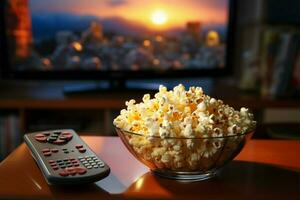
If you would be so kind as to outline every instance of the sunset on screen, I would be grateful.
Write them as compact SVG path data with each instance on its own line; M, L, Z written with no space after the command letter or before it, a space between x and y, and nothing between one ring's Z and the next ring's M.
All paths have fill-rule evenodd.
M187 21L200 21L203 23L209 23L222 24L226 23L227 17L227 12L224 5L224 0L189 0L185 1L179 0L146 0L142 1L130 0L91 0L87 1L77 0L67 0L63 1L57 0L45 0L41 1L37 0L31 0L31 11L45 13L54 11L57 12L71 13L79 15L91 15L106 18L116 17L120 18L141 24L149 28L156 29L167 29L177 27L184 27Z

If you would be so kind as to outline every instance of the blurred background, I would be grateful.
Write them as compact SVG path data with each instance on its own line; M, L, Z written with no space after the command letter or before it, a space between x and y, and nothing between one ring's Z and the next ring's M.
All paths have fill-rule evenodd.
M112 124L113 120L125 106L125 101L131 99L141 100L143 93L154 94L161 83L171 89L181 82L186 86L201 86L207 94L220 99L237 109L248 106L254 113L258 126L253 138L266 139L300 139L300 2L296 0L194 0L180 1L176 0L146 1L120 0L93 0L89 1L79 0L5 0L1 2L0 37L0 161L22 142L23 135L30 132L50 129L73 128L81 135L116 135Z

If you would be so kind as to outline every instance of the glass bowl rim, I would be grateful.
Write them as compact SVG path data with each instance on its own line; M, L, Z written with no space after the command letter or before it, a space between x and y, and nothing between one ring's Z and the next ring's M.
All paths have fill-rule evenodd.
M214 137L213 136L207 137L165 137L163 138L159 136L149 136L137 133L131 132L132 131L127 131L118 127L114 125L114 128L121 131L121 132L125 132L131 134L131 135L135 135L145 137L161 139L222 139L235 137L239 136L243 136L248 135L254 132L254 128L253 130L249 130L244 133L241 134L229 135Z

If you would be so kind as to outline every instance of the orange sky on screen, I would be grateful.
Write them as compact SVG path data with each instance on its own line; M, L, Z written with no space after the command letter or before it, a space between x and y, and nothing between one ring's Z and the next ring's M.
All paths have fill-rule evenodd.
M96 6L90 5L84 5L84 4L79 7L74 6L73 8L68 9L75 13L85 15L94 15L102 17L121 17L133 21L141 23L145 25L150 28L159 29L166 29L174 27L184 27L187 21L199 21L205 23L221 23L223 24L227 22L227 9L215 9L208 7L196 5L195 1L186 1L182 0L174 1L169 0L161 1L155 0L151 1L139 0L127 0L127 2L119 6L112 6L107 4L102 1L98 1ZM166 13L167 19L165 23L160 25L155 24L151 19L151 17L156 10L160 10ZM85 1L86 3L91 1Z

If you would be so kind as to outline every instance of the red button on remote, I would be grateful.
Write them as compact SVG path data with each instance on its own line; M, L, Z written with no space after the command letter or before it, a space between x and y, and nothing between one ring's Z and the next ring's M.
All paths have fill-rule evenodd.
M39 142L43 142L43 143L47 141L47 137L45 136L41 137L36 137L35 139Z
M71 175L76 175L77 171L74 167L69 167L65 169L67 172L68 173Z
M87 152L86 151L86 149L84 148L80 148L77 150L81 153Z
M64 170L60 172L59 173L60 176L64 176L64 177L69 175L69 173Z
M56 162L54 160L51 160L47 161L51 164Z
M72 139L73 136L71 135L67 136L66 137L68 141Z
M58 165L55 163L51 163L50 166L53 167Z
M84 146L79 144L75 146L77 149L82 148Z
M40 133L41 134L37 134L36 133L35 138L45 137L45 135Z
M53 166L52 169L54 170L58 170L60 168L57 166Z
M59 139L52 142L55 144L59 144L57 145L65 144L67 142L65 140L61 140Z
M63 136L67 139L65 140L69 140L68 141L72 139L73 136L72 133L67 132L63 132L65 133L62 133L62 137Z
M76 170L78 174L85 174L87 172L86 168L82 167L76 167Z
M50 152L50 149L49 148L45 148L41 150L43 151L41 152L45 153Z
M63 140L67 140L67 137L65 136L60 136L59 139Z
M54 153L56 153L60 150L56 149L52 149L50 150Z
M51 156L51 152L46 152L42 154L45 156Z

